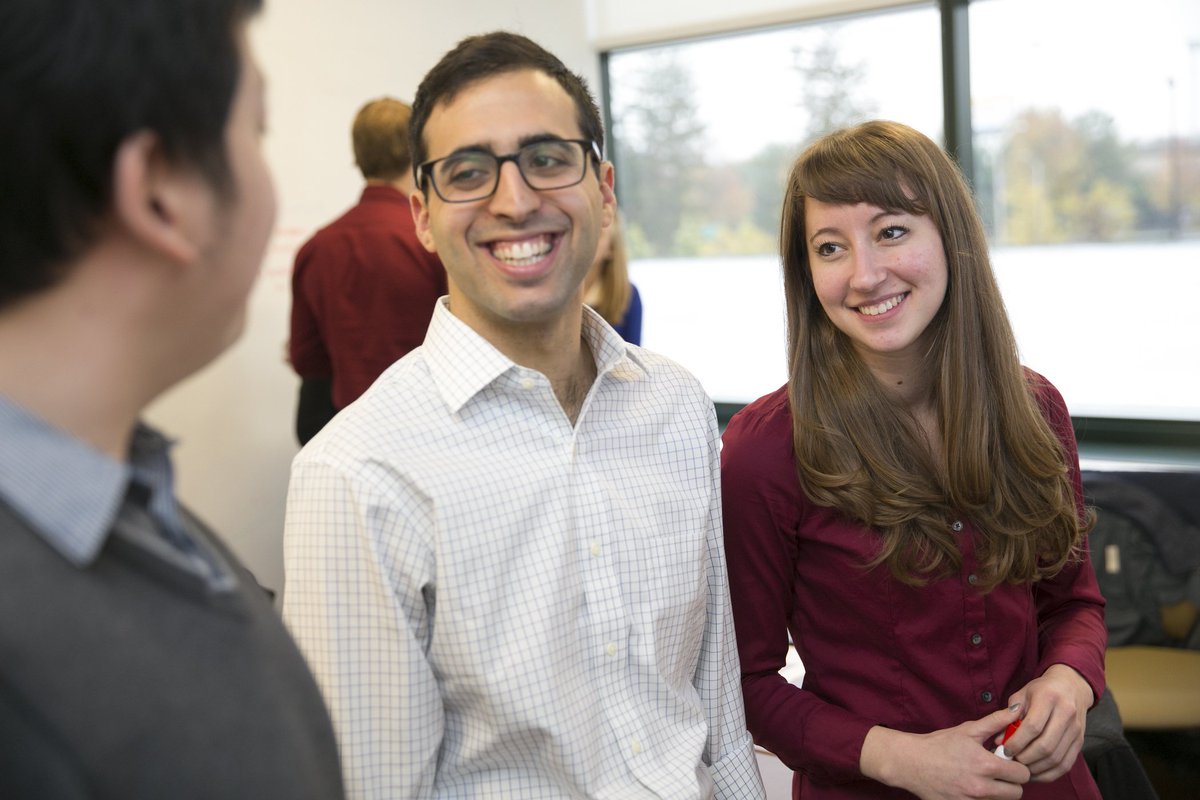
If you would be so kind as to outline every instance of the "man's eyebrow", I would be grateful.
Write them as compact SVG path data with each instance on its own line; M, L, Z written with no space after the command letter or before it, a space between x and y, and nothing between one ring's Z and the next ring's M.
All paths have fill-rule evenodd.
M518 140L520 148L530 144L546 142L557 142L568 141L569 138L547 132L547 133L532 134L522 137Z
M492 148L484 144L472 144L461 146L445 156L435 160L440 160L457 156L476 153L481 153L494 154Z
M480 142L460 146L443 158L450 158L456 156L474 153L486 153L492 155L498 155L494 147L486 143ZM523 136L518 141L518 147L524 147L530 144L546 142L569 141L565 136L544 132Z

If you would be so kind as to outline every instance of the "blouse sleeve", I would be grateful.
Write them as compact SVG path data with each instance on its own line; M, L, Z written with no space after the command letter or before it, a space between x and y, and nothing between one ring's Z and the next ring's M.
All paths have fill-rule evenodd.
M1104 621L1104 605L1085 540L1080 560L1071 562L1053 578L1037 583L1034 589L1039 621L1039 675L1052 665L1060 663L1072 667L1087 681L1098 700L1104 688L1104 655L1108 635ZM1061 441L1078 510L1082 517L1085 510L1077 446L1069 414L1061 394L1045 379L1031 372L1030 377L1040 407L1053 431Z
M797 531L803 511L797 500L796 478L792 460L790 415L786 425L746 416L744 412L731 421L725 433L722 457L722 485L725 539L734 622L740 660L747 725L756 743L778 756L785 765L823 783L839 783L863 778L858 764L863 741L875 722L830 704L810 692L791 684L778 673L785 664L788 650L788 621L792 611L794 565L798 555Z

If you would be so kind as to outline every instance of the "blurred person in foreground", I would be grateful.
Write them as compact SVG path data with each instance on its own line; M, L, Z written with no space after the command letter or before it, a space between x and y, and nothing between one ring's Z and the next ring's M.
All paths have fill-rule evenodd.
M0 324L0 634L0 798L72 798L335 798L343 795L336 743L319 691L268 597L226 547L174 497L168 440L139 421L147 404L208 363L238 338L275 215L274 189L261 150L264 127L263 80L248 43L247 24L260 8L255 0L7 0L0 11Z

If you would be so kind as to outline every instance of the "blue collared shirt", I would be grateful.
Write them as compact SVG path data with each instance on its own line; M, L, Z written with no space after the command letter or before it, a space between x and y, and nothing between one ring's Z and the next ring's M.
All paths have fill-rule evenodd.
M128 462L117 461L0 395L0 492L0 497L25 518L46 542L77 568L87 568L97 559L120 514L130 505L126 502L135 484L146 497L145 506L158 536L131 536L135 543L204 578L212 590L226 590L233 587L232 572L216 552L190 535L173 492L173 476L169 453L171 443L157 431L139 423L131 437Z

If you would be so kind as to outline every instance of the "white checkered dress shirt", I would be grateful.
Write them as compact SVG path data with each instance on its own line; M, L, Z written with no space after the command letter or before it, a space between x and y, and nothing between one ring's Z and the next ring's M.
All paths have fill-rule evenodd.
M314 670L332 711L352 798L720 798L752 800L764 794L744 719L721 533L718 440L712 404L692 376L666 359L627 344L588 309L583 330L600 372L572 428L544 375L514 364L450 313L442 300L437 307L425 344L391 367L372 387L310 442L293 463L286 522L284 616Z

